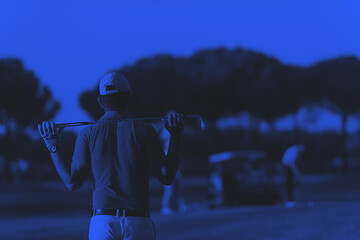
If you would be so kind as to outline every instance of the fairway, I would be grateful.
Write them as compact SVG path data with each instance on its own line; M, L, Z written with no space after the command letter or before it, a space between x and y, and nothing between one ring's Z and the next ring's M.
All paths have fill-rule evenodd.
M162 185L153 179L150 183L152 210L152 216L157 229L157 240L209 239L284 240L302 239L345 240L360 239L360 195L357 184L360 180L358 174L352 174L345 178L340 175L306 176L306 190L301 203L294 208L288 209L281 205L255 206L243 206L210 210L201 207L195 210L166 217L159 214ZM89 214L91 207L91 189L88 183L78 192L68 192L60 181L52 182L14 184L2 187L0 196L2 215L0 219L0 239L13 240L76 240L87 239L87 235L90 218ZM185 180L186 198L190 203L203 203L205 199L206 179L198 178L193 178ZM315 202L312 204L306 204L310 200Z
M157 230L157 239L162 240L172 239L176 240L193 239L208 239L279 240L315 239L334 240L354 240L360 238L360 202L315 202L312 206L303 203L292 209L287 209L280 205L274 206L250 206L209 210L202 210L165 217L157 213L152 214ZM87 239L87 234L89 218L86 214L79 213L75 215L55 215L21 218L1 219L0 224L0 239L15 240L33 240L37 239L41 240L50 239L54 240L61 239Z

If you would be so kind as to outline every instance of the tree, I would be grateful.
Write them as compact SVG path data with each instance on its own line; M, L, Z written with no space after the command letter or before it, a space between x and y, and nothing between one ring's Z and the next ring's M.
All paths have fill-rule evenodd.
M346 175L348 171L348 161L346 144L347 136L346 127L347 129L347 121L350 114L357 113L360 109L360 61L355 57L348 56L350 57L341 57L320 62L311 67L310 72L310 76L313 83L316 83L318 93L320 93L322 97L327 99L337 105L337 111L340 112L342 119L342 123L341 132L343 144L343 171Z
M16 132L22 132L26 128L33 128L42 121L48 120L54 117L57 112L60 108L60 103L53 99L51 92L48 87L40 85L39 79L35 76L33 72L25 69L20 59L2 59L0 62L0 82L1 86L0 91L0 123L4 125L6 130L5 137L5 146L2 146L1 152L4 156L5 160L5 179L10 180L10 163L17 157L16 155L18 146L14 144L12 139Z
M132 106L131 110L134 115L139 117L146 116L155 116L165 114L168 110L173 109L188 114L200 114L204 117L211 120L216 120L219 116L237 113L245 109L246 102L237 97L246 91L243 83L247 80L242 73L247 70L246 78L253 78L255 73L250 69L259 69L253 65L258 63L257 59L262 59L264 68L270 62L277 61L262 54L237 48L233 50L228 50L224 48L200 51L187 58L179 58L168 55L158 55L151 58L147 58L141 59L132 66L126 66L119 69L129 79L133 92ZM81 106L94 118L98 118L101 113L96 100L97 92L97 88L93 90L84 92L80 98ZM237 75L237 71L242 72Z

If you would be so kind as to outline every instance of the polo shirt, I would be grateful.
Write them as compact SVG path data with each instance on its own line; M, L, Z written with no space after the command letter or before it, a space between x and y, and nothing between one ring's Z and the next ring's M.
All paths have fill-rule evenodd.
M298 144L290 147L286 150L282 158L282 163L285 167L286 166L290 167L295 165L299 157L299 152L304 151L304 146L299 144Z
M105 113L99 121L82 129L77 138L73 157L73 161L83 158L90 164L94 183L94 187L92 196L93 200L93 208L130 209L149 210L149 169L156 167L163 166L165 159L165 155L158 134L151 125L140 121L135 121L127 120L130 116L114 111Z

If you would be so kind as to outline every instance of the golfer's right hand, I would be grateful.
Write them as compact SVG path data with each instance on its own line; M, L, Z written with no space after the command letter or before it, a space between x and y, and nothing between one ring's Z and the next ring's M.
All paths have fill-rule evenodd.
M55 146L60 145L60 131L55 127L55 123L53 122L47 122L45 121L40 124L38 124L38 130L40 134L48 148L52 146Z
M168 115L166 120L164 120L165 122L165 127L170 134L180 134L183 132L184 126L184 116L181 114L176 113L172 113Z

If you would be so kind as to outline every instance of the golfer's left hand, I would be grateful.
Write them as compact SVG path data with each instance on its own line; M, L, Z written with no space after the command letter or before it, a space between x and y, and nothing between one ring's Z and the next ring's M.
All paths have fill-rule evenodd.
M45 121L40 124L38 124L38 130L45 143L48 148L52 146L56 146L60 145L60 130L55 127L55 123L53 122L49 122Z
M184 126L184 116L181 114L175 113L170 113L165 121L165 127L171 135L172 134L180 134L183 132Z

